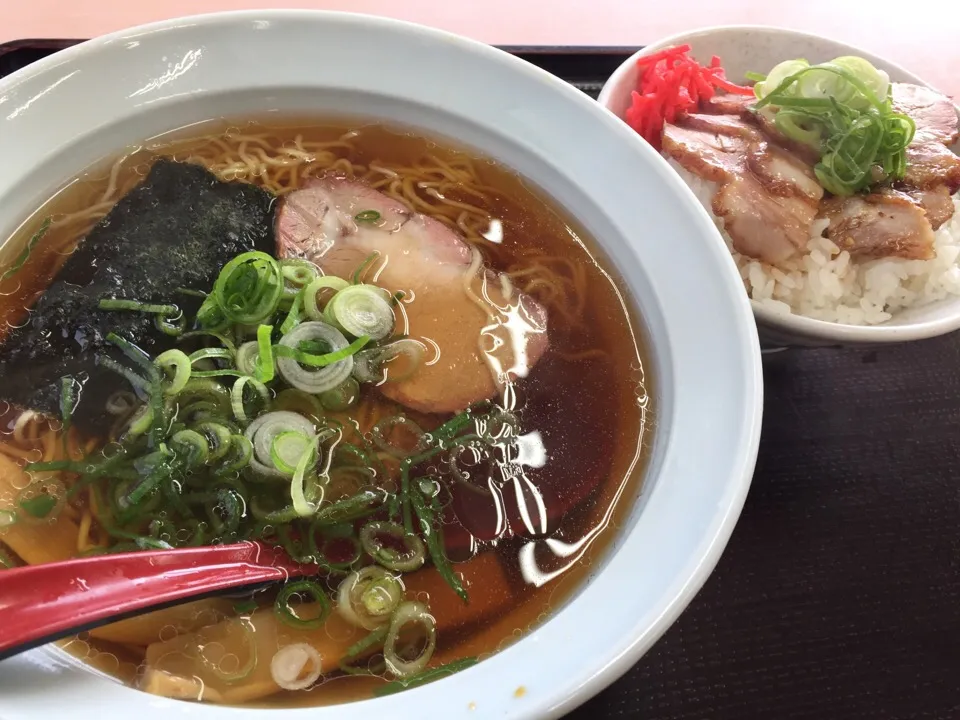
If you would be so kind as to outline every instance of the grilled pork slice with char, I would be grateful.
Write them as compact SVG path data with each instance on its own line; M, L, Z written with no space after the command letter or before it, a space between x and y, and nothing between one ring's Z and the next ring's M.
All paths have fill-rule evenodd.
M908 83L893 83L891 92L894 109L911 117L916 127L914 138L906 152L907 164L905 176L898 186L917 201L925 210L934 231L954 215L954 206L949 196L960 189L960 159L949 147L960 137L960 121L956 108L949 98L930 88Z
M739 117L730 115L691 114L665 126L662 141L663 150L688 171L719 186L712 200L712 209L716 215L724 218L725 228L733 241L734 249L743 254L771 264L783 263L806 246L823 192L809 165L788 151L771 143L758 128Z
M851 256L866 259L895 257L914 260L928 260L935 256L933 230L922 207L905 193L890 189L881 192L847 197L836 197L825 200L822 204L821 214L830 221L826 235L840 248L849 252Z

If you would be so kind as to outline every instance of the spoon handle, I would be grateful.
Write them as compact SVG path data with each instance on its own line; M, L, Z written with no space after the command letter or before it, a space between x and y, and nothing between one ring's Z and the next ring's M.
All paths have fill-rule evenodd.
M306 574L311 569L293 562L282 551L251 542L237 544L183 549L150 551L95 556L39 565L14 568L0 572L0 660L53 640L121 618L234 588L279 580Z

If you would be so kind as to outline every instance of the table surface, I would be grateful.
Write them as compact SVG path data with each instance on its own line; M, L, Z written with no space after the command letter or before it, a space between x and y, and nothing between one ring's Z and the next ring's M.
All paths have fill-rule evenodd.
M823 34L880 54L908 68L944 91L960 98L960 42L956 42L960 24L960 3L955 0L910 0L909 4L886 0L804 0L800 2L774 2L770 0L692 0L658 3L642 0L506 0L258 0L54 0L3 0L0 12L0 43L29 38L88 38L141 23L185 15L232 9L261 9L267 7L312 8L370 13L428 24L494 44L523 45L643 45L680 30L722 24L766 24Z

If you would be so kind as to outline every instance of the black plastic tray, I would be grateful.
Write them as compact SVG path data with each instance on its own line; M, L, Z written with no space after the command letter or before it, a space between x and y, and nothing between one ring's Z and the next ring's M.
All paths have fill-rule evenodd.
M871 350L843 349L790 351L770 356L765 364L765 417L758 466L744 512L715 573L676 624L630 672L567 719L638 718L645 720L953 720L960 718L960 334L933 340ZM606 78L633 48L507 48L595 96ZM0 77L73 42L69 41L26 41L0 46ZM573 637L568 651L578 653L578 639ZM630 602L629 597L610 597L610 603Z

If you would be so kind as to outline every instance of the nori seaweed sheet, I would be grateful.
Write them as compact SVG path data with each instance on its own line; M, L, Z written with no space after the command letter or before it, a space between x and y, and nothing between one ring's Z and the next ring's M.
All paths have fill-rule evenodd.
M118 389L132 389L119 375L96 364L96 356L105 354L130 367L130 363L105 338L112 331L153 355L175 345L175 339L157 330L153 316L137 312L104 312L97 307L103 297L178 305L183 310L195 309L197 301L176 292L180 288L209 291L223 265L238 254L255 249L274 252L273 211L274 196L253 184L224 182L200 166L158 158L143 182L127 194L85 237L35 305L26 324L10 332L0 347L0 399L17 406L59 416L60 378L69 376L82 383L73 421L80 429L101 435L112 421L104 412L105 400Z

